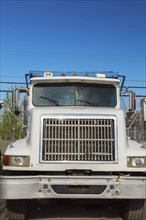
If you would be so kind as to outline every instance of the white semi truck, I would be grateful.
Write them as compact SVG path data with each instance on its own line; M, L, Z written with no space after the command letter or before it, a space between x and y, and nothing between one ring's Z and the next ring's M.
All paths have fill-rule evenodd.
M0 177L0 198L6 200L8 219L27 219L29 212L29 202L34 199L39 200L66 199L103 200L111 200L119 202L123 202L123 215L125 220L143 220L144 204L146 197L146 150L143 145L127 137L126 132L125 114L120 105L120 97L121 93L120 80L116 77L106 77L106 73L88 73L83 74L69 73L60 75L49 72L43 72L42 76L31 73L25 76L30 76L30 85L27 79L27 86L26 90L29 96L28 117L27 134L25 138L11 143L3 156L3 164L2 173Z

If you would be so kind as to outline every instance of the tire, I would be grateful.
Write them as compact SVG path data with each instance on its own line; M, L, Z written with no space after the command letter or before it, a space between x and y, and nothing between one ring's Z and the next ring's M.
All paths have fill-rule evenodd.
M143 219L144 213L144 204L145 200L141 199L136 199L138 200L129 200L125 202L124 203L122 209L122 215L125 220L145 220Z
M7 212L8 220L26 220L28 216L28 200L7 200Z
M0 200L0 220L8 220L7 215L6 201L4 200Z
M2 166L2 154L0 149L0 172L1 174Z

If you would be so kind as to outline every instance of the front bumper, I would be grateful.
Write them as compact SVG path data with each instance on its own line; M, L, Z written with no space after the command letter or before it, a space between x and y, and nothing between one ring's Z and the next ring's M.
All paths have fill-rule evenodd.
M107 176L0 176L0 199L33 199L66 198L76 198L105 199L146 199L146 177L116 176L109 175Z

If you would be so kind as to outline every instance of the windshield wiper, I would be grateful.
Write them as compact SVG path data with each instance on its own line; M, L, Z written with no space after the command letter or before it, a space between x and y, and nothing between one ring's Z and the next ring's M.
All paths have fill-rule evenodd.
M86 103L92 106L98 106L98 103L88 102L90 101L77 99L77 101Z
M47 100L48 100L53 103L57 106L60 106L57 100L51 99L47 97L41 96L39 97Z

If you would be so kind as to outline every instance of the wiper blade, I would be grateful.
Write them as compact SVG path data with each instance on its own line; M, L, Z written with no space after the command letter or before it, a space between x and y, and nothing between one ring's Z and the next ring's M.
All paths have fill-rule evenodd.
M98 106L98 103L89 102L88 100L83 100L77 99L77 101L86 103L92 106Z
M57 100L51 99L48 97L41 96L39 97L47 100L48 100L53 103L57 106L60 106Z

